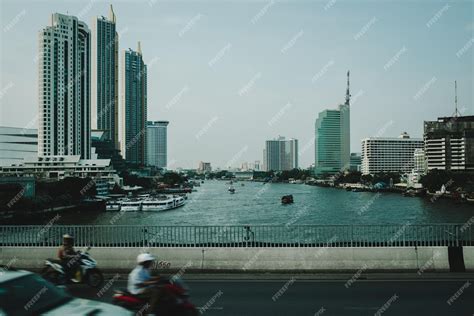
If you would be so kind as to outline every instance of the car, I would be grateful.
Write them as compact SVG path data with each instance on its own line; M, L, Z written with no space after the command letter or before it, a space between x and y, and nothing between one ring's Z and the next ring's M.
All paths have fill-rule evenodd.
M78 298L69 295L65 290L50 283L37 274L28 271L18 270L7 270L0 273L0 315L13 315L17 316L28 315L111 315L134 315L131 312L121 307L96 301Z

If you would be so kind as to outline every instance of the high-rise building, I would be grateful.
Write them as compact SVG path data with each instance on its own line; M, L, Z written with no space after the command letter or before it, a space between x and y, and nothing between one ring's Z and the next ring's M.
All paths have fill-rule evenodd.
M167 168L167 127L169 123L168 121L147 121L147 144L146 148L147 152L147 165L151 166L155 166L159 168Z
M91 153L90 138L90 71L91 67L90 56L90 30L85 23L72 16L55 13L51 18L51 24L39 32L39 122L38 139L38 156L65 155L77 155L84 159L90 158Z
M136 165L146 165L146 133L147 111L147 69L143 59L140 43L139 41L137 52L130 49L124 51L122 62L122 85L121 89L122 107L121 137L120 141L121 153L127 162Z
M406 173L411 172L414 167L414 154L416 149L422 149L424 145L422 138L410 138L407 133L403 133L397 138L373 137L362 139L362 164L361 168L362 174L374 174L382 172L401 172Z
M350 91L349 72L347 72L347 85L345 103L340 105L337 110L325 110L320 112L315 124L315 174L320 175L325 174L332 175L350 168Z
M210 162L206 162L200 161L199 164L197 171L197 173L201 174L210 173L212 171L212 167Z
M94 18L92 28L92 53L91 57L92 66L91 103L92 109L91 113L92 121L92 129L104 130L104 139L111 141L115 148L119 149L119 119L118 90L118 69L119 63L118 59L119 39L116 30L116 18L111 4L108 19L102 16Z
M278 137L277 139L271 140L267 140L264 152L264 156L265 164L266 171L279 171L290 170L298 167L298 139L285 139L285 137Z
M435 169L457 171L474 171L474 116L456 116L450 117L441 117L436 121L424 121L424 137L425 153L427 164L427 169L431 170Z

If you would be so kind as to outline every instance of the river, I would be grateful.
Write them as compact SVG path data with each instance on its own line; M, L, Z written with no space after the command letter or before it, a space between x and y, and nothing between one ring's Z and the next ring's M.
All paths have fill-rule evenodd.
M297 184L242 182L235 183L236 193L231 195L227 190L229 185L225 181L207 180L190 195L186 205L180 208L164 212L79 212L62 214L57 224L87 224L106 225L110 224L129 225L238 225L242 224L261 225L291 225L368 224L399 224L464 223L474 215L474 208L473 204L459 203L442 199L432 202L427 198L410 198L394 193L350 192L343 190ZM291 205L281 205L280 197L287 194L293 194L295 203Z

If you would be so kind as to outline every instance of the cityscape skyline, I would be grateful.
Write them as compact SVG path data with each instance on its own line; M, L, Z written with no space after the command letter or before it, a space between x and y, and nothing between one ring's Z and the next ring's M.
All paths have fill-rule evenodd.
M114 9L119 18L117 28L118 32L123 32L124 43L120 42L120 51L129 47L134 47L136 40L142 39L146 47L145 62L151 69L149 88L149 113L148 120L168 120L174 122L169 132L170 151L169 160L176 164L170 168L183 167L194 168L199 160L211 161L213 166L226 168L226 162L233 161L237 167L243 161L250 161L260 158L263 140L268 139L276 134L286 135L300 140L300 167L307 167L314 159L312 147L312 135L314 121L320 111L327 108L332 109L342 102L342 87L344 68L350 68L353 74L352 99L354 106L352 113L351 152L360 152L361 138L376 136L394 137L404 130L415 137L422 136L423 121L433 120L440 116L450 116L454 111L454 90L452 86L453 79L459 79L459 102L462 115L472 114L472 92L469 88L472 84L472 65L469 61L473 48L462 49L466 43L462 39L469 40L469 14L456 14L465 4L457 2L434 21L430 20L443 6L423 4L432 9L431 15L426 13L428 22L420 23L428 35L428 41L436 34L439 42L444 44L442 50L432 54L435 60L444 54L446 43L453 42L452 37L457 38L460 45L451 47L453 60L457 63L446 63L452 67L446 70L446 65L440 65L436 71L421 72L426 80L416 80L410 77L423 77L418 74L410 74L407 68L412 68L413 56L409 58L411 63L404 61L404 56L409 56L413 50L404 46L399 50L394 50L391 56L377 67L390 79L398 79L397 91L408 92L400 98L407 98L411 101L399 108L393 105L400 102L398 93L393 93L393 87L384 87L392 89L378 91L379 86L367 87L367 76L374 78L374 67L368 67L366 71L361 71L360 65L347 62L340 62L335 52L333 58L319 59L311 64L312 73L307 73L310 84L305 86L301 77L298 73L301 69L301 63L295 66L294 70L288 69L288 60L283 61L282 68L290 73L288 80L296 79L299 91L291 93L287 90L282 90L282 96L269 96L255 114L253 109L262 99L280 87L280 82L276 81L264 71L257 71L238 85L236 78L221 79L230 66L228 64L233 58L226 60L226 56L236 49L236 45L226 46L221 50L213 44L201 47L207 54L204 63L210 72L218 73L219 81L224 82L225 89L213 89L212 83L216 83L216 77L210 81L211 85L201 91L205 94L215 93L226 107L220 110L215 108L217 102L189 102L189 98L199 100L204 95L194 95L196 89L189 83L179 87L176 73L181 74L177 70L171 71L168 64L159 61L169 57L167 50L162 58L156 51L156 46L141 28L151 24L146 15L132 26L130 20L133 14L123 9L130 6L126 3L115 4ZM19 81L13 79L18 76L12 72L11 64L20 70L22 66L12 58L25 53L17 48L13 57L7 54L17 43L8 41L15 32L24 32L27 39L30 35L36 36L36 32L44 26L45 17L40 12L45 10L44 6L38 9L38 13L27 18L25 13L15 20L24 4L16 5L11 2L2 3L2 20L15 22L4 25L5 42L10 45L2 45L2 75L0 86L2 92L0 125L35 127L37 123L28 126L36 117L29 118L24 113L35 113L37 107L36 96L26 86L22 88L19 82L34 82L31 78L36 78L36 71L31 71L25 80ZM171 21L165 17L160 17L154 6L147 2L139 4L158 14L155 23L171 23L157 32L161 37L171 37L171 30L178 31L176 37L186 43L186 37L194 32L204 35L199 29L200 20L208 32L209 24L205 17L214 16L202 13L200 18L187 20ZM281 12L279 6L291 7L290 13L301 10L300 6L279 3L269 8L263 16L258 15L265 3L248 4L251 27L258 31L261 26L266 32L269 25ZM305 33L306 27L292 36L288 29L283 27L278 29L291 36L282 41L281 50L274 45L279 58L293 60L305 52L302 46L311 45L304 38L311 28ZM91 26L91 18L107 11L108 3L98 2L90 8L84 8L84 4L59 4L46 8L51 12L62 12L60 8L71 7L69 14L74 15L73 9L87 9L80 20ZM360 25L361 33L354 32L352 42L359 44L363 41L373 42L374 33L380 33L387 25L382 26L383 11L376 16L376 22ZM181 52L175 57L190 68L183 71L181 76L191 82L190 69L196 70L197 61L188 57L184 59ZM321 11L337 15L351 6L345 3L333 8L316 7ZM159 3L167 8L169 13L178 8L186 14L190 13L191 9ZM349 34L334 29L334 39L346 41ZM443 34L436 33L436 23L449 23ZM384 99L383 112L371 115L377 108L377 99ZM321 95L308 101L308 90L317 90ZM249 126L258 126L252 129L253 133L241 133L247 122ZM32 21L42 20L42 26L31 29L30 17ZM260 60L262 66L271 72L275 70L269 64ZM255 62L246 62L247 68L258 68ZM242 15L242 5L228 4L236 6L238 15ZM230 86L235 88L235 96L229 97ZM415 63L425 70L425 62L421 60ZM136 36L133 28L138 23L142 37L138 31ZM198 8L213 12L203 4L199 4ZM34 47L37 42L35 37L32 43L22 44ZM232 73L239 74L239 80L245 77L234 69ZM184 151L193 153L192 158L188 158ZM30 53L33 63L36 50ZM177 84L172 89L167 81ZM29 107L21 106L29 99ZM408 85L413 87L405 90L401 87ZM184 44L177 44L176 49L182 48ZM265 78L273 79L272 86ZM355 25L355 21L349 20L348 24ZM190 8L195 8L197 4L189 4ZM217 48L212 54L210 46ZM156 84L156 77L160 78L160 84ZM387 82L388 78L381 78L381 82ZM257 17L259 21L253 22L252 17ZM223 101L226 94L229 102ZM410 115L405 115L407 110L411 110ZM385 91L390 93L381 98ZM408 82L401 82L399 76ZM192 103L195 108L186 107ZM172 51L174 43L168 48ZM358 28L351 28L352 33ZM207 79L210 74L203 74ZM259 85L264 85L263 92ZM374 97L374 92L381 94ZM237 153L240 157L233 159ZM341 28L347 27L344 22ZM360 17L354 20L362 21ZM413 35L407 35L409 40ZM383 130L383 135L377 135ZM258 50L255 55L260 56ZM208 95L209 99L216 99ZM223 4L218 8L222 10ZM457 20L453 22L454 15ZM178 69L181 65L176 64ZM464 25L464 29L459 26Z

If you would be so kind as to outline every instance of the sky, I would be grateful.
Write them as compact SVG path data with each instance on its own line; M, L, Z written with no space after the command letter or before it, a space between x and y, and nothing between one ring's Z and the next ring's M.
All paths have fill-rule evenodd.
M361 1L355 0L303 1L162 1L158 0L128 1L44 1L0 0L0 125L36 128L38 115L37 89L38 73L38 31L47 25L51 14L55 12L74 15L89 25L96 16L107 16L110 3L114 5L121 50L137 47L137 41L141 41L144 60L148 65L148 120L168 120L168 168L196 168L199 161L210 161L214 167L238 167L243 162L262 161L265 140L282 136L299 139L299 163L304 169L314 162L314 124L319 112L335 108L345 100L346 72L350 69L352 102L351 109L351 152L361 152L361 139L368 137L395 137L406 130L412 137L423 137L423 121L454 113L454 80L458 81L458 106L462 115L474 115L473 88L474 42L474 1Z

